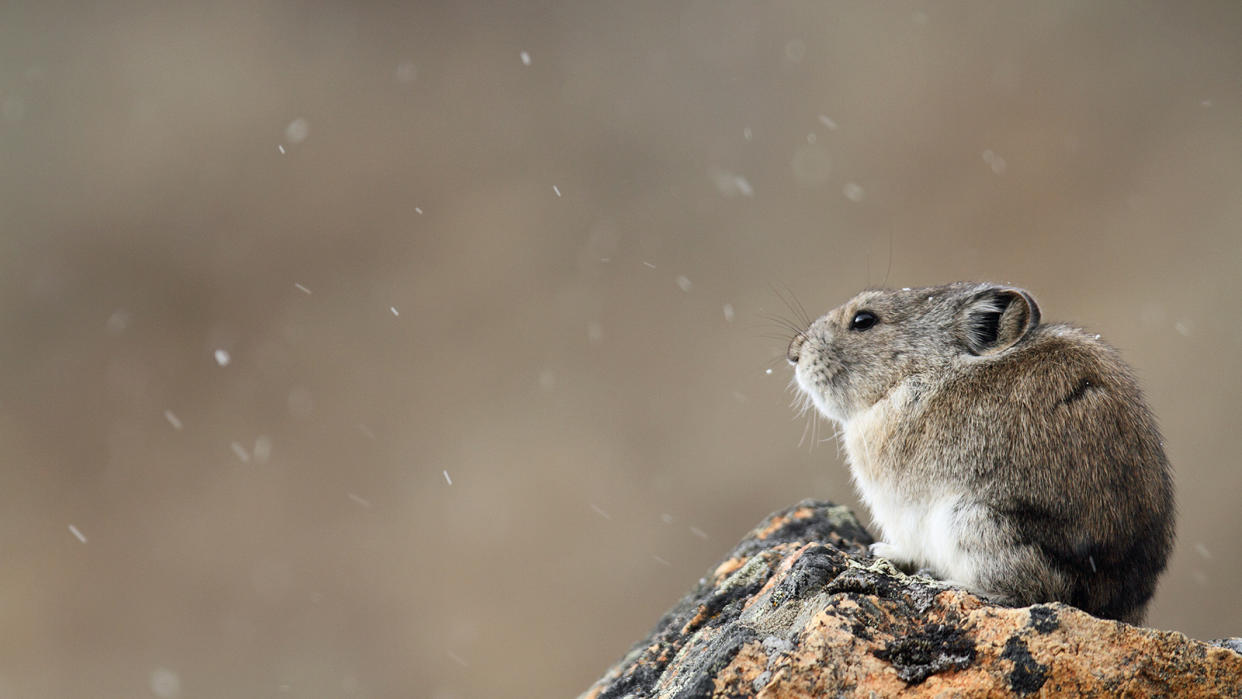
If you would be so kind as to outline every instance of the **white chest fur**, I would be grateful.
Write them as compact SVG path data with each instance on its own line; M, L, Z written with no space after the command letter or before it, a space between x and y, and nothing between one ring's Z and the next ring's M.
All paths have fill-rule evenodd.
M881 532L884 544L877 547L877 553L901 563L933 568L942 578L970 586L976 578L977 566L961 544L975 534L970 530L978 521L970 495L950 484L921 481L911 475L913 464L897 463L887 446L896 426L895 413L906 408L910 397L905 387L899 387L886 398L846 423L842 434L853 478L861 496Z

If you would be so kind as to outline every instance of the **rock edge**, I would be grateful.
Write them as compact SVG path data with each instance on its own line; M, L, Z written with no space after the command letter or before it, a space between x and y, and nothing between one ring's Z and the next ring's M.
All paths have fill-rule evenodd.
M1208 645L1179 634L1099 619L1060 602L1009 609L927 578L908 576L866 552L872 538L847 508L809 499L766 518L736 546L731 554L657 622L652 632L603 675L580 699L728 697L1015 696L1189 696L1242 697L1242 655L1230 649L1237 639Z

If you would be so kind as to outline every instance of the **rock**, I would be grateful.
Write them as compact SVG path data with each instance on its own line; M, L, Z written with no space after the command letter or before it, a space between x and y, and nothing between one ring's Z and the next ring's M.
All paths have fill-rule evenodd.
M866 546L873 540L848 509L825 502L806 501L768 517L736 546L735 550L659 621L651 633L581 696L585 699L725 697L924 696L1205 696L1242 697L1242 658L1232 641L1198 642L1181 634L1099 619L1059 602L1016 609L1000 606L928 578L904 575L885 560L869 557Z

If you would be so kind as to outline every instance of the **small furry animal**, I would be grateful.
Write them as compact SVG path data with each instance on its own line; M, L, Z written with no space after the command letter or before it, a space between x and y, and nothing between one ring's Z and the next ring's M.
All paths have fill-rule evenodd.
M796 384L820 413L838 423L854 481L883 536L872 552L908 569L927 568L940 578L1002 603L1020 605L1062 600L1100 617L1140 624L1174 541L1173 483L1160 436L1130 368L1097 336L1067 325L1041 324L1039 306L1027 291L1002 285L960 282L937 287L864 291L795 335L786 357L795 368Z

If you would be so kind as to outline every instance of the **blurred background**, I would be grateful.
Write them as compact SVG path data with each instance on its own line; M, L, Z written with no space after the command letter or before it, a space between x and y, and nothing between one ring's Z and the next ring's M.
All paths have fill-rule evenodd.
M0 697L558 697L583 691L764 515L809 496L858 505L836 446L789 407L784 294L818 315L868 285L912 286L964 279L1007 281L1032 289L1049 320L1074 321L1103 334L1136 367L1162 425L1179 487L1179 542L1148 622L1202 639L1242 634L1238 444L1242 335L1242 7L1234 3L1114 3L410 3L18 3L0 11L0 580Z

